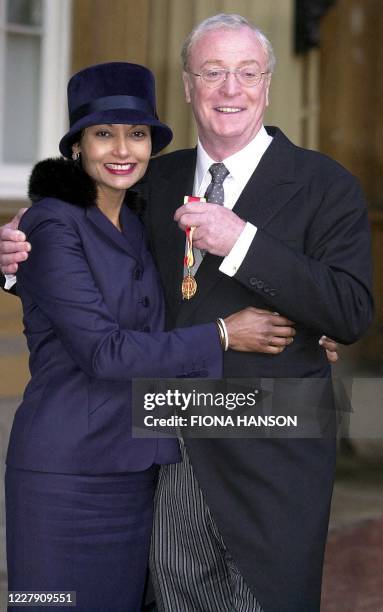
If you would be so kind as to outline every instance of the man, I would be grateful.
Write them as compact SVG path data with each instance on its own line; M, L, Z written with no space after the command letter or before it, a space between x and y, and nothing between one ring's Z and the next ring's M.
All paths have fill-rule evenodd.
M367 215L358 184L348 172L324 156L297 148L276 128L264 130L263 123L274 62L271 46L265 37L241 16L217 15L198 25L186 42L183 55L185 92L197 122L199 141L197 150L178 151L152 161L146 185L149 207L147 221L166 296L169 326L200 323L250 305L286 315L297 323L296 339L278 355L225 353L225 377L329 377L330 369L318 344L322 331L344 343L354 342L369 325L372 310L370 252ZM318 612L322 565L334 473L335 441L330 439L295 440L277 439L193 439L185 439L183 463L163 471L159 487L152 563L159 609L168 612L259 612ZM199 269L184 270L185 239L172 218L183 228L194 226L194 246L201 250ZM182 278L190 273L197 280L196 294L189 300L182 300ZM225 206L213 203L181 205L184 195L204 195L206 191ZM2 255L3 271L12 272L25 255ZM261 324L262 341L268 343ZM14 234L3 231L3 239ZM7 242L3 252L11 250Z
M183 50L185 91L197 124L199 140L197 150L178 151L153 161L148 179L151 237L166 296L170 325L192 325L251 304L282 313L298 324L294 342L279 356L226 353L224 368L226 377L327 377L330 369L317 344L322 331L344 343L355 342L367 328L372 316L370 242L366 208L357 181L342 167L322 155L295 147L278 129L262 127L274 64L272 48L264 36L240 16L218 15L200 24L187 39ZM167 469L159 488L154 551L164 552L155 561L164 610L263 610L267 612L314 612L319 610L322 565L334 473L335 443L330 439L283 440L259 439L245 440L185 439L185 463ZM172 223L172 215L182 229L194 226L193 245L208 252L195 275L197 286L195 297L182 301L184 239ZM222 184L225 205L190 203L179 207L185 193L203 196L211 181L209 166L222 162L229 172ZM171 528L171 545L166 558L166 536ZM186 456L202 491L201 497Z

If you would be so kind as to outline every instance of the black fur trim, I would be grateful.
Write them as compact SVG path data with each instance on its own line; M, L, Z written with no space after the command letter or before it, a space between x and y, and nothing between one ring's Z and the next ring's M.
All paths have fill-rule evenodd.
M60 199L78 206L85 207L91 206L96 204L97 192L96 184L93 180L82 168L80 163L70 160L62 158L49 158L36 164L29 179L29 184L28 195L33 203L47 197ZM140 195L133 191L127 191L125 202L131 209L139 215L143 212L145 205L144 201Z
M78 162L61 158L49 158L36 164L30 177L28 194L33 204L43 198L48 197L60 199L82 207L92 206L96 203L97 190L94 182L83 170Z

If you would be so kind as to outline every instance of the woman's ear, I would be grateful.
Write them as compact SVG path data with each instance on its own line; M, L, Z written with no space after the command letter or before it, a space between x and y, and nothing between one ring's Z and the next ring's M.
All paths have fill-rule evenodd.
M78 162L79 162L80 158L81 151L80 144L78 143L74 143L72 146L72 160Z
M76 156L81 152L80 144L78 143L74 143L72 146L72 154Z

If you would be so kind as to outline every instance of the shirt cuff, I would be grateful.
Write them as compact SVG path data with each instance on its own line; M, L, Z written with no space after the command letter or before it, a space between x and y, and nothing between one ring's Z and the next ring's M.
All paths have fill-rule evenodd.
M6 290L9 290L16 284L17 280L16 276L14 275L5 275L5 279L6 279L4 286L5 291Z
M235 275L243 261L255 236L258 228L252 224L248 222L238 238L228 255L223 260L219 268L220 271L231 277Z

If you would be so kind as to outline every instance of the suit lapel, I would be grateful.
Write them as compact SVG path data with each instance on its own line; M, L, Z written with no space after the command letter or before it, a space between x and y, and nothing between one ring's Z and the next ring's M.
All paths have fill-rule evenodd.
M124 233L120 232L96 206L91 206L86 209L86 215L89 221L115 246L126 252L131 256L137 259L140 253L143 233L143 229L139 221L134 214L124 205L121 212L121 218L123 225Z
M296 178L295 164L294 145L285 137L281 131L275 128L268 128L274 137L252 176L242 192L232 211L251 222L259 228L264 228L285 205L303 186Z

